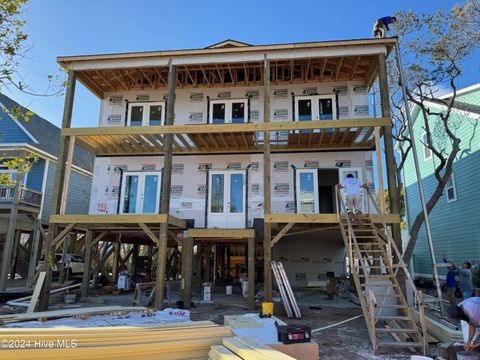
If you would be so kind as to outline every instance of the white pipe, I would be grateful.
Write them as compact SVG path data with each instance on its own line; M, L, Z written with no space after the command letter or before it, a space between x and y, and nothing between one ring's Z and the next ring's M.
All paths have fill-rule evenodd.
M11 306L28 307L30 303L26 302L23 301L27 301L32 299L32 295L25 297L16 299L6 302L6 304ZM73 289L81 286L81 283L79 283L56 289L50 291L50 294L53 294L67 290Z
M351 318L344 320L340 322L336 323L320 328L315 329L311 331L312 333L317 332L324 330L341 325L343 324L357 319L363 317L363 315L358 315Z

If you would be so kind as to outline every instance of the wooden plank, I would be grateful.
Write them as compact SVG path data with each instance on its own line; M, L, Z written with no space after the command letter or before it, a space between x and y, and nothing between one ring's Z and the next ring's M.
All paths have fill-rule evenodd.
M169 217L165 214L104 214L100 215L52 215L50 218L50 223L55 224L67 224L71 223L82 224L138 224L139 222L146 223L153 223L157 224L162 223L170 223L185 226L185 221L171 216Z
M71 174L71 169L73 161L75 141L75 136L71 136L69 140L67 160L65 172L65 176L63 180L63 189L61 198L61 202L59 212L61 214L65 214L67 203L68 194Z
M265 223L330 223L338 223L337 214L265 214L264 219ZM400 222L400 218L398 214L385 214L385 222L391 224L395 224ZM380 214L371 214L370 217L373 223L381 224L382 223Z
M30 303L27 309L27 313L33 313L37 304L38 298L45 279L46 273L47 272L41 271L37 280L32 297L30 301Z
M278 241L280 241L283 236L293 227L295 223L291 222L293 223L287 223L277 235L272 239L271 244L272 248Z
M139 225L147 236L157 245L159 244L159 240L157 236L143 223L139 223L138 225Z
M247 345L261 354L269 357L273 360L296 360L290 356L280 352L266 345L259 342L252 338L241 336L239 336L234 338Z
M197 229L190 229L186 232L188 232L188 237L197 238L248 238L255 237L255 229L201 229Z
M330 129L331 128L347 128L383 126L390 125L390 118L360 118L356 119L337 119L333 121L329 120L307 121L300 122L298 121L248 123L238 124L213 124L191 125L172 125L140 127L131 126L127 126L83 128L64 128L61 132L61 136L88 136L111 135L133 135L150 134L154 135L163 134L193 134L226 133L258 132L269 131L298 130Z

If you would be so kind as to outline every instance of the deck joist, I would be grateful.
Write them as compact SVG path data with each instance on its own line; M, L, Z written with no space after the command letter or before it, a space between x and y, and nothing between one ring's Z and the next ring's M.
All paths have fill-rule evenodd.
M339 219L337 214L265 214L264 221L268 223L274 223L317 224L339 224ZM396 224L400 223L400 218L398 214L385 214L384 217L385 223L390 224ZM382 223L381 215L377 214L371 214L370 217L373 223L380 224Z
M140 127L121 126L111 127L81 128L72 128L62 129L62 136L74 136L77 143L98 156L117 155L149 155L156 154L160 155L164 153L164 137L168 134L173 134L173 154L223 153L261 153L264 149L264 132L268 131L270 135L271 152L291 152L345 150L370 150L375 149L374 128L389 125L389 118L359 118L357 119L345 119L297 122L293 121L265 123L182 125L175 125Z
M119 229L124 228L138 228L140 223L149 225L154 227L163 224L168 223L170 227L180 229L186 228L186 224L185 220L179 219L173 216L162 214L107 214L103 215L52 215L50 218L50 223L59 225L64 224L76 224L76 226L92 229L95 228L118 227Z

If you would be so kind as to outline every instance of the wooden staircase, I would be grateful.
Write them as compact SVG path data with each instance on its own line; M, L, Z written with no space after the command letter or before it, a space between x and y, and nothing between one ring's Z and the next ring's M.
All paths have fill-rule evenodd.
M423 304L422 295L416 289L405 265L388 231L383 231L388 227L376 228L369 215L362 215L358 221L353 221L345 214L339 214L340 229L348 252L350 271L354 281L375 354L391 351L395 348L404 348L414 352L427 353L427 339L426 324L423 315ZM413 290L416 302L419 306L422 327L417 326L413 314L413 310L408 304L396 277L397 271L401 268L405 273L408 281ZM392 256L394 251L396 256Z

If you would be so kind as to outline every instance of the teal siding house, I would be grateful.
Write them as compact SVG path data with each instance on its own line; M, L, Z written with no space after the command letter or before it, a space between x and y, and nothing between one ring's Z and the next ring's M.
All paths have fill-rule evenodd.
M48 223L51 207L57 158L60 136L60 129L48 121L36 115L32 115L28 122L21 116L15 121L12 114L19 113L25 114L29 110L22 107L4 94L0 94L0 172L15 180L18 175L8 170L4 163L8 159L22 157L27 153L33 153L37 159L23 179L19 199L14 208L14 201L15 187L11 185L0 185L0 249L1 259L12 259L12 267L9 273L11 278L15 274L26 275L31 242L36 224L46 227ZM68 193L69 194L65 210L65 214L83 214L88 213L94 159L93 155L82 148L75 147ZM14 245L10 256L3 254L7 239L14 239ZM8 274L0 274L4 278Z
M444 254L452 263L461 264L465 259L480 265L480 212L479 208L480 200L479 182L480 164L480 83L458 91L453 110L449 122L455 134L461 141L460 146L461 150L454 163L453 174L446 187L443 194L430 214L431 228L437 262L441 262ZM412 117L423 184L427 200L433 192L437 182L434 176L434 170L438 163L438 159L422 144L426 142L426 136L423 128L424 120L418 106L412 110ZM413 158L410 156L404 167L404 179L406 190L406 203L407 221L410 228L421 208ZM422 225L413 256L413 270L416 277L431 277L432 272L430 255L424 227ZM437 148L444 146L448 149L449 141L438 118L431 116L429 123L432 133L432 140ZM429 103L433 111L438 111L442 109L440 104ZM440 275L445 277L445 269L440 269Z

